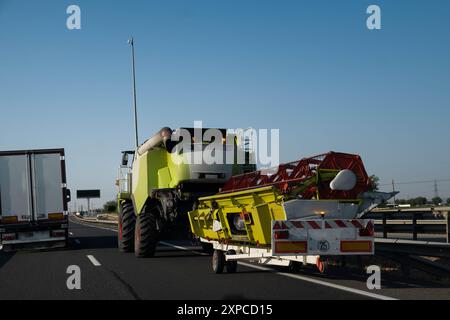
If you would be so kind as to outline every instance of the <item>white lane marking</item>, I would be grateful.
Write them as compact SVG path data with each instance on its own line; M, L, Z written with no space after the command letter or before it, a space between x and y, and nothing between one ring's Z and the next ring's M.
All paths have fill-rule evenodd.
M407 286L414 288L425 288L422 286L418 286L420 285L406 283L404 282L396 281L396 283L400 285Z
M398 300L398 299L382 295L372 293L365 291L331 283L299 275L286 273L277 272L273 269L268 268L266 267L249 264L250 263L239 262L239 264L248 267L265 271L268 271L280 275L317 284L330 287L341 290L373 298L383 300ZM161 244L175 248L180 250L189 251L199 255L207 255L209 254L193 251L184 247L175 245L165 242L160 242ZM93 228L97 228L115 232L118 231L110 229L96 226L93 226L81 223L77 223L80 224L85 225Z
M91 255L87 255L87 257L91 262L93 265L97 267L97 266L101 266L101 265L95 257Z
M74 235L73 232L69 232L69 235L72 236Z
M171 244L171 243L160 241L159 243L166 246L172 247L179 250L187 251L200 255L207 255L209 254L202 252L198 252L191 249L193 248L189 248L181 246Z
M321 280L315 279L300 275L287 273L278 272L272 269L243 262L239 262L239 264L248 267L260 270L267 271L271 272L275 274L292 278L320 285L325 286L344 291L350 292L356 294L365 296L381 300L398 300L398 299L361 290L343 286Z

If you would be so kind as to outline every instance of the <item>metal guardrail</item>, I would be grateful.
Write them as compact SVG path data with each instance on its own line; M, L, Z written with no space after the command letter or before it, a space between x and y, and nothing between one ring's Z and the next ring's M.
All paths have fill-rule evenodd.
M448 211L436 211L432 209L412 209L404 210L400 209L398 210L384 210L374 211L366 215L365 218L373 219L375 223L375 231L383 233L383 238L388 238L388 233L407 233L412 234L412 240L418 240L418 235L429 234L442 234L446 241L446 243L450 243L450 215Z
M428 256L446 258L450 258L450 244L446 243L426 241L405 240L401 239L388 239L377 238L375 241L375 249L376 253L388 252L391 253L405 254L417 256Z
M387 239L377 238L375 241L375 252L377 256L380 256L399 263L404 274L409 274L411 269L416 269L436 276L440 278L449 278L450 274L450 268L447 266L424 257L445 258L450 259L450 243L421 241L394 239Z
M113 220L109 220L99 219L95 217L91 218L81 217L75 215L71 215L74 219L80 222L82 222L98 224L117 225L118 223L118 222Z

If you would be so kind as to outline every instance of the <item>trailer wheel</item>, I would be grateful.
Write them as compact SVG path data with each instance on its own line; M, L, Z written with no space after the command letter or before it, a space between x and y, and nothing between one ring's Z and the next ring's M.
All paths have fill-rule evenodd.
M214 250L214 252L212 258L212 266L213 270L216 274L220 274L224 272L223 271L225 266L225 257L223 252L219 250Z
M366 269L365 265L363 261L363 257L359 255L357 256L356 256L358 271L365 274L366 273Z
M236 273L238 264L237 265L237 261L226 261L225 265L227 273ZM227 250L227 255L235 255L236 253L236 251L234 250L229 250L228 252Z
M319 257L318 257L316 261L316 265L318 269L319 272L324 275L328 273L329 269L329 265L328 261Z
M135 219L136 221L133 205L131 202L126 202L121 205L118 221L118 247L121 252L133 252L134 249Z
M157 245L159 233L157 229L156 217L154 214L153 210L149 212L145 209L136 219L135 230L134 249L136 257L141 258L154 256L155 250Z
M212 244L208 243L201 242L202 251L207 254L210 255L213 253L214 249Z
M288 271L291 273L299 273L301 269L302 264L300 262L294 261L290 261L288 267Z

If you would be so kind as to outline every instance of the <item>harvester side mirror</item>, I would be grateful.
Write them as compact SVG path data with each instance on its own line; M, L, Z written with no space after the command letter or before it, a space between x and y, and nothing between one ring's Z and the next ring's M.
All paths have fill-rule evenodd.
M125 151L122 155L122 166L127 166L128 164L128 155Z

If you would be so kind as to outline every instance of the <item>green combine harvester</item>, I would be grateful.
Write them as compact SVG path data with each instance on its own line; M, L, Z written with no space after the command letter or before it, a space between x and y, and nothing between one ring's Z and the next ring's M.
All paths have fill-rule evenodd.
M194 158L216 140L208 141L203 141L203 135L208 129L181 128L174 131L167 127L162 129L135 150L123 152L122 164L119 170L119 178L117 182L119 189L118 200L119 210L118 243L119 249L123 252L134 252L137 257L148 257L154 255L156 246L162 233L169 230L176 231L177 235L189 231L189 222L187 213L196 207L199 197L216 194L231 176L254 171L256 166L249 164L249 153L245 152L245 164L238 164L237 157L238 143L236 138L229 139L226 129L219 129L222 134L220 144L224 154L232 149L234 157L231 161L224 161L218 164L211 164L182 161L189 157ZM189 137L196 137L197 130L201 130L202 136L200 143L193 138L188 142L179 139L180 131L189 133ZM179 149L181 142L186 147Z

